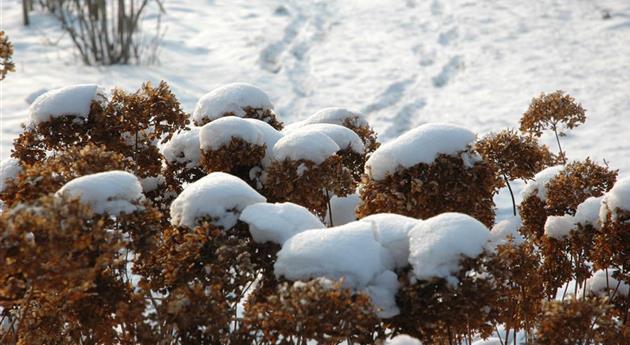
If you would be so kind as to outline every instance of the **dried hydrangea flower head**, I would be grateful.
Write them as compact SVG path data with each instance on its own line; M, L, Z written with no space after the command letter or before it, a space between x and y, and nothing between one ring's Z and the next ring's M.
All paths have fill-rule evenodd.
M12 60L13 50L13 46L6 35L4 31L0 31L0 81L4 79L9 72L15 72L15 66Z

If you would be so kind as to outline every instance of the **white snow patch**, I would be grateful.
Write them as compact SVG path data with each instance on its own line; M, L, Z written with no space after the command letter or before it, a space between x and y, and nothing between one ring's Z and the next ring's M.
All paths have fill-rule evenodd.
M92 101L96 100L99 90L99 86L95 84L81 84L63 87L46 92L36 98L29 108L29 119L32 124L36 124L49 121L54 118L62 116L73 116L82 118L86 118L89 114Z
M510 237L514 245L519 245L523 243L524 239L518 230L521 228L522 224L521 218L518 216L514 216L503 220L495 224L492 228L490 232L490 241L486 249L493 250L499 245L508 243Z
M107 171L83 176L74 179L68 182L56 192L56 195L72 198L80 198L81 202L90 206L95 213L104 214L117 215L121 213L131 213L137 210L137 203L141 201L144 197L142 193L142 187L137 177L130 173L123 171Z
M503 345L503 343L501 339L495 337L491 337L486 339L481 339L473 342L472 345Z
M613 221L617 221L617 210L630 211L630 176L621 179L616 182L611 190L607 192L602 200L602 206L601 204L599 219L602 224L607 221L608 215L610 214Z
M193 121L197 124L203 123L205 118L211 121L218 119L226 114L233 114L234 116L243 117L246 115L244 109L248 107L259 109L269 110L273 109L273 105L265 92L255 86L245 83L231 83L218 88L202 96L197 103L192 115Z
M308 132L313 131L323 133L333 140L341 149L345 149L349 147L356 153L363 154L365 150L363 142L359 136L353 131L343 126L334 124L322 123L317 124L310 124L285 133Z
M325 217L325 223L329 226L338 226L346 224L355 221L357 218L356 213L356 209L360 200L359 194L351 194L345 197L332 196L330 202L330 207L333 211L327 210ZM331 212L333 221L331 225L330 216Z
M592 225L596 229L600 229L599 217L599 213L604 195L599 197L589 197L577 207L575 217L574 215L574 220L576 224L587 225Z
M157 176L152 176L140 179L140 182L144 193L152 192L153 191L157 190L159 186L165 184L166 180L164 176L163 175L159 175Z
M167 162L172 164L177 163L184 164L186 168L190 168L197 167L199 163L201 154L199 136L199 127L191 127L190 131L183 131L176 134L166 143L162 146L161 150Z
M609 269L608 278L605 270L598 270L591 277L586 280L585 289L586 287L586 294L598 296L608 296L609 293L612 294L616 291L616 296L627 296L630 291L630 286L624 282L619 281L612 276L614 271ZM583 291L582 290L578 293L581 295Z
M6 184L10 181L14 180L17 176L22 170L20 163L20 161L14 158L8 158L0 162L0 192L3 192L6 187Z
M296 160L309 160L319 165L328 158L336 154L340 149L338 145L329 137L322 133L314 131L308 131L304 132L296 131L285 135L273 146L273 159L280 161L287 159Z
M212 224L228 229L235 225L241 212L249 205L266 201L265 198L240 179L230 174L219 172L214 172L187 186L172 203L170 209L172 225L184 227L193 228L199 219L206 217L212 219Z
M457 282L452 275L458 271L460 259L464 256L469 257L475 257L483 252L485 243L490 239L490 232L481 222L467 215L459 213L444 213L418 223L410 232L410 251L409 262L412 266L414 276L420 280L427 280L437 277L446 279L453 284Z
M266 122L255 119L245 118L244 120L255 126L259 131L262 136L264 144L266 145L266 153L262 163L263 166L267 166L271 163L273 152L273 148L277 141L284 135L278 131Z
M310 116L306 119L302 121L302 124L314 124L323 123L340 125L344 125L344 122L348 119L352 120L356 126L367 126L368 124L367 120L365 119L363 115L356 111L344 108L336 107L329 107L320 110Z
M385 345L422 345L422 343L417 339L405 334L400 335L393 337L395 338L388 339L385 343Z
M202 150L216 150L229 144L232 139L240 139L250 144L257 146L261 146L265 144L264 138L262 134L255 125L245 119L234 116L227 116L215 120L201 127L199 135L200 146Z
M452 155L464 150L475 140L476 136L473 132L465 128L449 124L432 123L419 126L405 133L399 137L379 147L366 162L365 171L373 180L381 180L399 170L411 167L420 163L431 164L439 154Z
M397 214L389 213L372 214L359 220L361 221L373 223L376 229L375 234L376 240L385 248L394 259L396 268L403 268L409 264L409 233L412 228L421 222L421 220Z
M565 215L561 216L551 216L547 217L544 227L544 235L554 238L558 240L562 240L568 236L572 230L576 230L576 223L574 217L570 215Z
M521 196L523 200L528 198L533 195L535 195L543 201L546 201L546 186L548 182L549 182L561 172L565 169L563 165L557 165L555 166L549 167L537 173L531 181L528 181L523 190Z
M248 206L243 211L239 219L249 225L249 230L254 240L259 243L271 242L283 245L282 244L295 235L309 229L324 229L325 227L319 219L304 207L290 202L272 204L266 203L259 203Z

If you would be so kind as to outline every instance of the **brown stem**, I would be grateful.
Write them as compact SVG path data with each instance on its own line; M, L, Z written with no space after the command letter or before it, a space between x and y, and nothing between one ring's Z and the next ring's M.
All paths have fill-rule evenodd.
M513 215L516 216L517 214L517 213L514 194L508 179L504 172L502 175L505 181L510 193L513 209Z
M333 227L334 227L332 210L331 203L331 197L330 197L328 189L325 189L325 192L327 201L328 211L330 222L330 226Z
M562 149L558 134L556 125L554 125L553 124L552 129L554 132L557 142L559 150L560 156L561 156L563 160L563 164L566 164L566 158Z

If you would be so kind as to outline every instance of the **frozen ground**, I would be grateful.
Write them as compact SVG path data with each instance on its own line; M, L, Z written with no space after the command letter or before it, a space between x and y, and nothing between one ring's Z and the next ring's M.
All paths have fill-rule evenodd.
M600 161L604 158L624 175L630 174L630 139L630 2L623 0L542 0L535 1L445 0L346 0L342 1L272 0L165 0L167 13L162 23L166 30L162 44L159 64L147 66L84 67L74 53L69 38L60 31L55 20L40 13L32 13L33 26L22 27L20 0L1 1L2 27L14 43L17 71L2 82L0 159L9 156L11 142L20 129L19 125L26 117L27 101L46 89L71 83L96 83L133 89L146 80L167 80L189 113L202 94L224 83L242 81L257 85L268 93L285 123L301 119L324 107L339 106L354 108L365 113L385 141L418 124L435 121L452 122L482 133L515 126L532 97L543 91L564 89L578 99L588 111L588 122L563 139L570 158L578 159L590 156ZM155 25L155 17L150 13L144 21L148 29ZM498 200L504 213L509 203L502 195ZM550 137L545 137L545 143L554 144Z

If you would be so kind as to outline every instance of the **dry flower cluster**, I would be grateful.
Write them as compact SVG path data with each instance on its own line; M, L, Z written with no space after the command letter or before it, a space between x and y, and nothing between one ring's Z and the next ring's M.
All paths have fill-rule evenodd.
M6 36L4 31L0 31L0 80L3 80L9 72L15 72L15 66L12 60L13 51L13 47L7 36Z
M164 81L155 88L148 83L132 93L116 89L109 98L98 92L86 117L67 114L28 127L16 141L12 155L20 167L17 175L3 182L0 197L5 206L0 214L0 344L275 344L338 343L381 344L393 335L408 334L427 344L471 344L475 340L497 335L501 344L580 344L625 345L630 337L630 210L604 197L598 223L575 222L564 237L550 236L548 227L551 217L577 217L586 199L607 195L616 183L618 172L589 160L569 162L547 181L534 181L539 171L566 160L565 151L556 156L536 140L543 129L573 128L585 121L584 110L569 96L559 91L535 99L521 121L521 134L509 129L486 136L454 154L438 154L431 163L420 163L395 171L378 180L364 172L365 161L379 148L375 132L356 116L345 119L343 125L358 134L366 148L362 155L345 146L319 163L308 159L270 159L268 143L259 145L234 137L217 149L199 149L199 143L185 136L181 145L196 144L198 158L180 146L168 156L158 145L192 133L187 115ZM346 284L345 277L315 278L309 281L290 281L273 271L284 247L275 242L256 242L249 225L237 218L228 224L213 216L200 216L187 226L174 220L170 203L195 182L214 172L227 172L241 179L270 203L288 201L304 206L324 221L333 196L343 197L358 191L360 199L356 213L358 218L380 213L392 213L423 219L447 212L461 212L496 229L493 196L513 179L524 179L545 190L529 193L517 209L523 221L503 241L485 246L478 255L460 257L453 276L418 279L410 263L393 268L399 286L395 298L399 314L381 319L370 294ZM142 184L142 197L130 201L125 212L95 211L87 201L58 192L81 176L115 170L134 174ZM271 110L245 107L244 117L264 121L279 131L283 125ZM605 272L605 293L592 287L596 272ZM567 291L573 280L575 288Z

